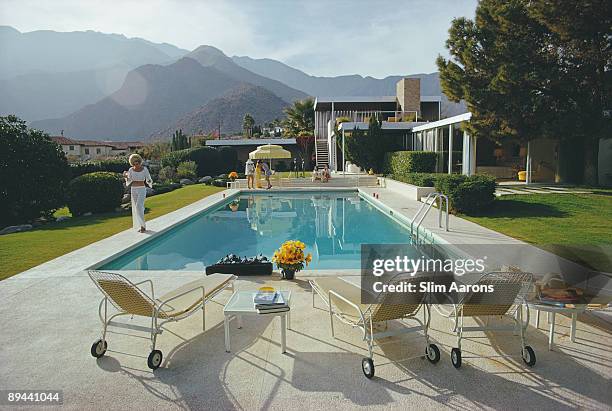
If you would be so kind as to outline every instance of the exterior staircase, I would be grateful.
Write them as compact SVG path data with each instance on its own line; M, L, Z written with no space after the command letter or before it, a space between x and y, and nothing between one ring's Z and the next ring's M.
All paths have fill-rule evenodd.
M323 169L325 165L329 166L329 152L327 139L315 139L316 166L317 169Z

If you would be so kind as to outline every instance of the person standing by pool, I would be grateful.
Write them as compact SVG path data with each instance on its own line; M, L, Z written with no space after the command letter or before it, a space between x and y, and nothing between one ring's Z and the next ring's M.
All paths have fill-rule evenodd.
M262 171L261 164L260 160L257 160L255 168L255 188L262 188L261 181L261 173Z
M271 189L272 187L270 180L271 172L270 168L267 163L263 162L261 164L263 172L264 172L265 180L267 184L266 190L267 189Z
M124 171L123 175L126 180L126 185L130 187L132 215L133 219L133 227L142 233L146 232L146 226L144 214L145 208L144 204L146 196L146 187L152 185L152 180L149 172L147 168L143 166L143 160L141 156L137 154L132 154L129 158L129 163L132 167L128 171Z
M247 183L248 189L253 189L255 188L254 179L255 170L255 166L253 162L250 157L249 157L246 162L245 167L245 174L247 178Z

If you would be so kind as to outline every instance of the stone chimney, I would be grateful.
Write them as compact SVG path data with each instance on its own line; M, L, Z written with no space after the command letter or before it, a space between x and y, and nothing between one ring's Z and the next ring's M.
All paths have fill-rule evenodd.
M396 90L397 98L401 111L406 112L417 112L420 114L420 78L403 78L396 84Z

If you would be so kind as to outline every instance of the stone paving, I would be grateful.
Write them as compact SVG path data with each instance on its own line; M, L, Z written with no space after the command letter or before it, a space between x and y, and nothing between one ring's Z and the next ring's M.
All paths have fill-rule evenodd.
M262 316L254 318L239 329L232 325L232 353L224 352L222 307L231 294L225 290L207 308L206 330L202 333L200 313L170 326L158 339L165 358L161 368L153 372L145 365L150 346L147 335L132 330L112 329L107 355L97 360L89 354L91 343L101 335L97 311L101 295L84 271L90 266L135 246L209 206L224 200L221 193L150 222L151 234L143 236L128 230L0 282L0 388L16 390L35 389L64 390L64 409L74 410L119 409L222 409L255 410L319 409L352 410L359 408L384 409L610 409L612 365L611 321L588 313L579 317L576 343L569 339L569 318L558 316L554 351L547 350L547 331L532 324L527 331L528 342L536 351L537 365L528 369L517 356L519 350L518 338L510 333L477 333L463 341L464 363L459 371L450 364L449 351L456 343L448 320L434 312L430 337L441 348L442 360L434 366L421 357L424 350L422 335L384 338L375 349L376 377L368 381L361 372L361 359L367 352L359 331L337 324L335 339L330 336L329 317L319 300L313 309L308 279L317 275L338 275L333 272L302 271L293 282L281 280L279 276L239 278L235 287L240 290L253 290L265 284L292 291L292 325L287 335L287 354L281 354L279 319ZM512 239L451 215L449 232L439 228L434 213L424 220L425 227L444 241L514 243ZM161 271L131 271L122 273L134 281L151 278L159 294L202 276L200 272ZM420 203L384 189L363 189L364 196L376 191L381 208L410 217ZM130 324L147 325L146 319L125 319ZM405 327L403 322L392 321L388 327ZM466 325L481 323L480 319L469 320Z

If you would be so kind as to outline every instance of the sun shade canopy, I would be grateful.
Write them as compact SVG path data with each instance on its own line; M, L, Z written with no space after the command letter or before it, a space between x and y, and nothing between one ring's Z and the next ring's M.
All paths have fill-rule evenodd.
M282 146L269 144L260 146L255 150L249 153L249 158L254 159L277 159L292 158L291 152L280 147Z

